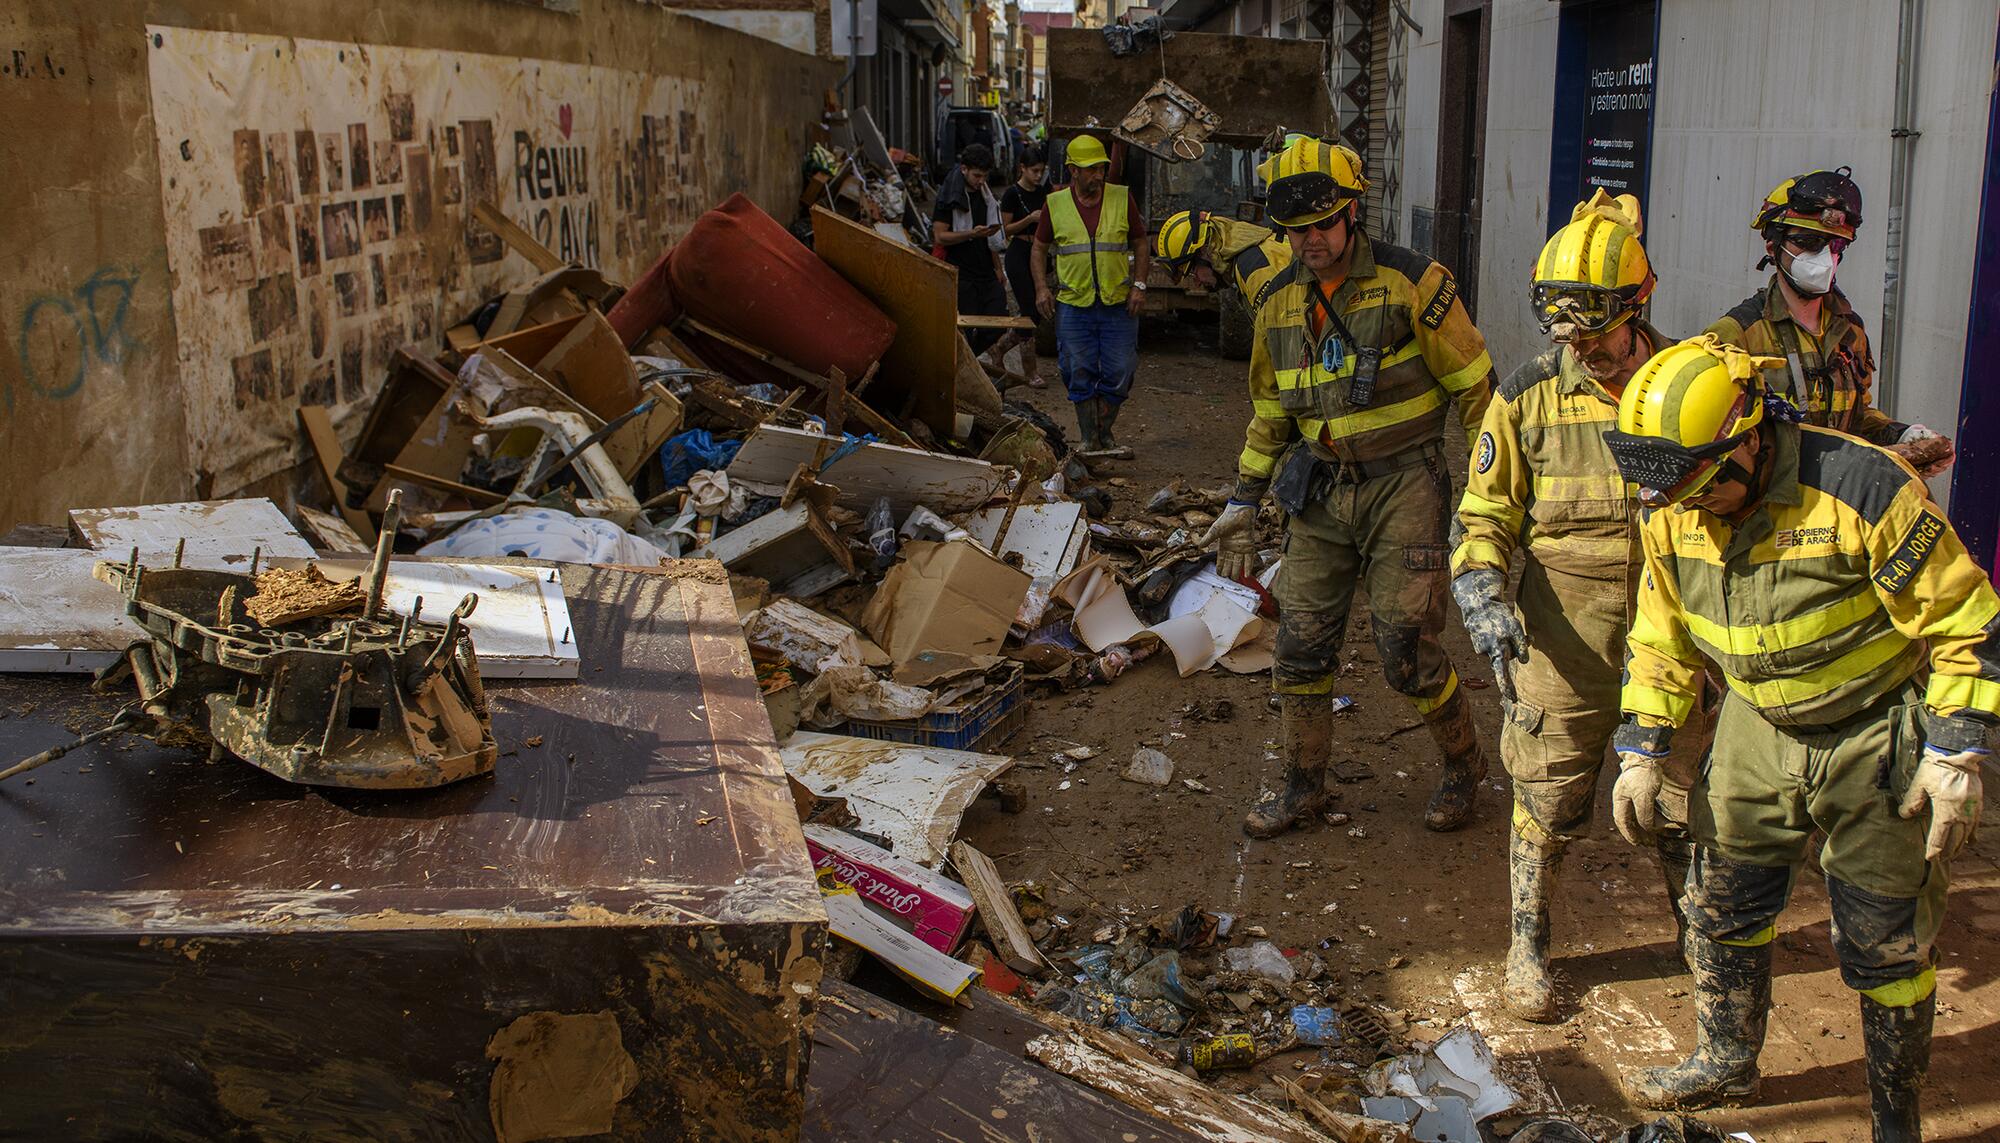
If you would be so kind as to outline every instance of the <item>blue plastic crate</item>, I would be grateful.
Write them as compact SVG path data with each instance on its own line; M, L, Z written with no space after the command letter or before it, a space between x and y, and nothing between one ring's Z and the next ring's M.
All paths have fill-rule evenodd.
M895 720L849 720L839 732L852 736L950 749L977 751L1005 740L1025 720L1024 669L1014 662L1006 681L979 692L970 702L933 711L917 719Z

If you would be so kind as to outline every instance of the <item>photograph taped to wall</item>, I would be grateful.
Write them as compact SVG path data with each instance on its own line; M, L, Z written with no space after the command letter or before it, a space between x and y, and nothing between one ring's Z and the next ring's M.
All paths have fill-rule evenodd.
M615 280L632 281L705 210L741 184L741 172L715 156L699 124L720 121L731 94L697 79L534 60L535 84L520 83L524 60L490 55L308 40L150 26L150 81L174 298L190 464L222 496L283 470L303 458L290 407L278 407L300 384L331 397L336 427L352 430L394 349L408 339L431 341L481 301L533 277L531 264L469 216L476 203L490 201L561 258L602 269ZM694 124L694 130L661 131L660 124Z

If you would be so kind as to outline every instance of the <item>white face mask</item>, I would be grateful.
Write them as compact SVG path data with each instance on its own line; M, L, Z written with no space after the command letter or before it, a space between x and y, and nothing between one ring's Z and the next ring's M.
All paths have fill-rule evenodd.
M1792 284L1803 294L1810 296L1818 296L1826 293L1832 287L1839 258L1830 245L1816 252L1792 255L1787 275Z

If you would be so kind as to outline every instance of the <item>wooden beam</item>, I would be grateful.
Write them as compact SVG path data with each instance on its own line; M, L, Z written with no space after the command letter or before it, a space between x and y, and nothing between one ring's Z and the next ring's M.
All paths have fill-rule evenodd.
M330 418L330 409L325 406L309 405L298 408L297 416L322 477L328 484L334 504L342 519L364 542L372 544L377 533L367 511L347 506L348 487L336 474L345 454Z
M998 329L1031 330L1036 329L1036 320L1026 316L960 314L956 318L956 324L958 329Z
M470 486L428 473L394 464L384 465L385 480L392 478L422 485L458 495L475 503L489 505L503 503L506 497L498 493Z
M509 246L526 258L541 273L545 274L570 265L537 241L523 228L509 218L493 203L483 201L474 205L471 212L473 217L497 235Z
M1010 968L1023 973L1037 973L1047 967L1012 902L1011 894L993 862L981 852L964 841L956 841L950 848L951 859L974 903L999 956Z
M824 409L828 429L831 434L843 433L846 416L846 403L848 394L845 374L836 367L829 371L825 395Z

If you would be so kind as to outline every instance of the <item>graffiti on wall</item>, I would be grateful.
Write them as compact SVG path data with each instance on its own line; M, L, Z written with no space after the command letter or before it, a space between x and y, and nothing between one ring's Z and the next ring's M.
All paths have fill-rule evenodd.
M299 458L294 409L303 403L332 405L337 426L359 417L402 344L435 341L485 299L532 276L530 264L470 216L475 205L490 201L558 256L629 281L714 198L699 80L508 57L152 27L150 74L191 460L220 495L281 470Z
M88 377L97 369L121 366L137 345L127 329L127 319L141 275L136 266L102 265L72 289L35 294L22 305L14 333L21 381L29 393L50 400L66 400L83 391ZM11 387L0 393L0 411L12 412L17 398Z

